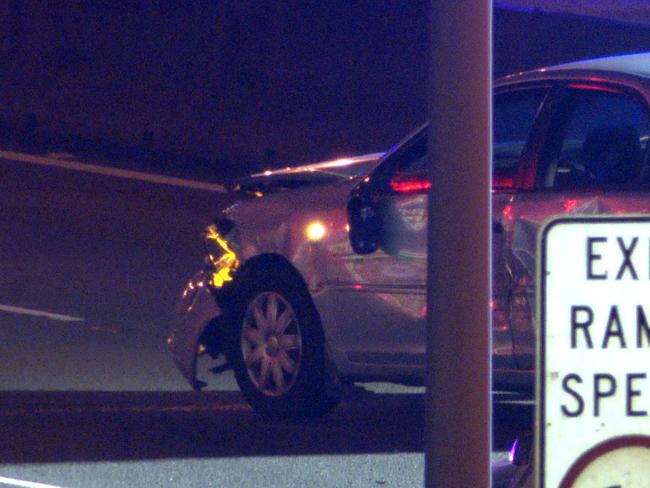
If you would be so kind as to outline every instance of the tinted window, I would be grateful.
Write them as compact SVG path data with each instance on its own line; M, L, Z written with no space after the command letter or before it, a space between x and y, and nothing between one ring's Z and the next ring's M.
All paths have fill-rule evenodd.
M426 175L427 171L427 131L425 131L417 136L398 156L396 171L398 174L411 176L420 175Z
M632 97L625 94L601 90L572 90L566 102L561 119L555 127L554 139L543 180L543 187L561 189L616 189L638 185L642 177L644 156L650 131L647 113L643 104Z
M422 184L427 178L427 173L428 169L427 162L427 128L422 129L387 157L377 169L374 174L374 179L379 182L379 187L383 191L392 189L395 190L394 183L400 181L405 183L406 187L396 191L418 191L425 190L427 185ZM411 183L415 183L414 187Z
M493 110L493 174L495 186L511 186L513 177L517 169L523 151L533 125L534 120L546 93L546 89L532 89L500 94L495 98Z

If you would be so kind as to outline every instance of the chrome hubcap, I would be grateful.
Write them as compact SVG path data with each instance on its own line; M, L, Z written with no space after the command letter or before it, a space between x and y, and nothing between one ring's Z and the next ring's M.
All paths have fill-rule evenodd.
M271 336L267 342L266 347L267 353L272 357L276 357L280 351L279 341L275 335Z
M289 391L295 382L299 372L302 349L302 344L300 328L294 311L290 303L281 295L275 292L265 292L256 296L249 304L246 310L242 326L241 341L242 354L249 377L258 390L269 396L279 396Z

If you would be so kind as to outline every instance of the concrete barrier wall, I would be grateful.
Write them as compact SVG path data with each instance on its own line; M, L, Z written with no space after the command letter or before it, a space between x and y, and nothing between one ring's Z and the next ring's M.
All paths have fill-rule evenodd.
M322 159L342 154L386 149L426 117L427 0L401 2L368 0L319 2L231 0L216 2L209 0L154 2L69 1L9 0L0 7L0 122L9 127L33 124L37 129L127 145L141 145L224 161L296 162ZM578 58L650 49L650 29L563 15L497 10L495 14L495 75Z

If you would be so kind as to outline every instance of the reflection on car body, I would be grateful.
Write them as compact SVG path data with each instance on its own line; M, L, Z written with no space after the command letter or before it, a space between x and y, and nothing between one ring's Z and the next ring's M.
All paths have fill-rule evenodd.
M234 205L220 215L214 227L242 263L224 287L202 286L191 304L180 305L181 319L169 342L179 367L196 387L194 362L199 342L212 354L228 353L244 395L258 410L270 413L322 413L335 404L337 381L378 379L411 383L422 381L425 362L427 203L427 126L422 126L380 159L372 171L358 179L345 179L332 183L280 192ZM495 387L531 389L534 364L534 287L537 233L544 221L553 216L567 214L646 213L650 208L647 148L650 135L650 54L641 54L574 63L505 77L494 84L493 205L493 359ZM317 236L306 231L316 223L320 230ZM218 272L212 261L206 274Z
M291 189L318 184L331 183L347 179L354 179L370 170L384 153L373 153L359 156L341 158L300 166L266 170L258 173L254 173L249 176L232 181L227 185L231 190L259 197L274 191Z

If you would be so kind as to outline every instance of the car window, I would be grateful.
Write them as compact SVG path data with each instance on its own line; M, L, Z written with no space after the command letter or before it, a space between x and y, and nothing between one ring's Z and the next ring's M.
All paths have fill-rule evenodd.
M512 187L513 178L516 172L536 116L548 89L538 89L522 90L500 94L495 97L493 109L493 185L499 187Z
M650 132L650 125L646 107L638 100L630 95L609 90L591 89L573 89L569 94L559 122L554 129L556 139L552 144L551 157L547 158L547 165L543 179L543 187L563 190L618 189L639 186L643 173L644 157Z
M379 183L382 190L395 191L399 193L426 190L429 185L425 183L428 179L427 150L427 129L423 128L419 131L406 142L400 146L384 160L375 173L375 178Z
M424 130L411 144L404 148L405 150L399 154L396 163L396 174L404 176L423 176L427 174L427 134Z
M493 111L494 115L493 184L497 187L511 187L522 155L538 111L548 91L546 87L524 90L520 90L496 95ZM413 179L422 179L427 178L428 169L427 144L427 128L420 131L385 160L376 173L382 180L387 171L390 175L391 180L407 180L409 189Z

